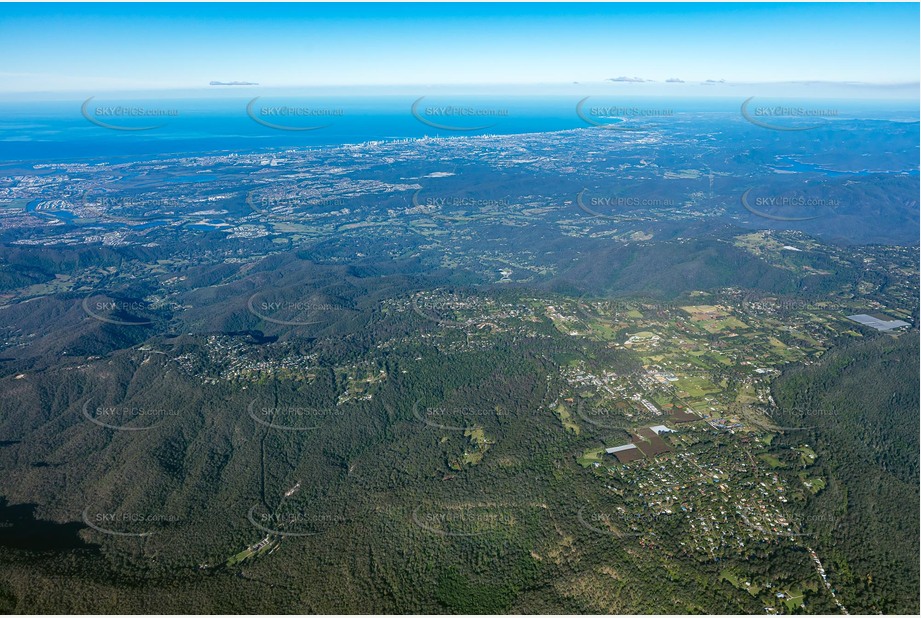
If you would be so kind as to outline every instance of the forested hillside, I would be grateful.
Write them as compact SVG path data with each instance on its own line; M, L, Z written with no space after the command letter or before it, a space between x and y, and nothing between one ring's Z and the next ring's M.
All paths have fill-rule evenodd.
M807 520L818 537L816 549L828 557L825 565L850 611L865 613L898 613L918 610L919 414L919 342L915 332L896 338L880 336L833 351L814 365L792 369L775 384L775 393L786 425L805 428L785 435L785 440L802 441L807 434L817 455L814 472L828 479L827 486L807 506Z

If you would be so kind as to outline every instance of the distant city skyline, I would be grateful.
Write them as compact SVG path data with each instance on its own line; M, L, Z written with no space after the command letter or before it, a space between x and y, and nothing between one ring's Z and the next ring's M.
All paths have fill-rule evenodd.
M207 88L210 82L255 84L267 88L306 87L485 86L601 84L617 86L621 92L693 94L695 88L776 83L853 91L872 86L882 95L909 96L919 80L919 8L917 3L861 4L827 3L779 4L414 4L397 5L185 4L67 4L5 5L0 20L0 54L8 60L0 74L0 93L160 90ZM230 90L250 86L210 86Z

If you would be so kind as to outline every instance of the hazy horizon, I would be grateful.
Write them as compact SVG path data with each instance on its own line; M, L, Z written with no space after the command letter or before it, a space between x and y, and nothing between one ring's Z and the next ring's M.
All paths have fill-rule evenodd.
M0 20L0 53L15 60L15 70L0 71L0 91L7 93L162 90L206 88L211 81L259 83L261 87L392 88L395 83L408 87L521 87L595 84L632 90L658 88L686 90L773 85L892 92L918 88L918 5L909 3L645 4L413 4L399 6L376 4L239 5L201 4L6 5Z

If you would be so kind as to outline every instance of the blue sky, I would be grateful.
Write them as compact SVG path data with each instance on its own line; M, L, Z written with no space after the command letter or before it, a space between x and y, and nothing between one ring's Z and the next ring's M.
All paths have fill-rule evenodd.
M257 82L264 87L469 84L564 84L598 82L623 76L663 82L672 77L691 83L713 80L741 83L801 81L915 83L919 80L919 8L917 4L522 4L487 5L419 3L406 5L174 4L137 5L4 4L0 14L0 92L35 92L205 88L211 80Z

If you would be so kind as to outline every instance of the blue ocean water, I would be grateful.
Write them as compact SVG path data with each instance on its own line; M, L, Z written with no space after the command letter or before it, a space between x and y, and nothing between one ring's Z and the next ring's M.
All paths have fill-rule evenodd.
M526 97L453 96L435 95L422 98L410 96L305 96L294 97L271 94L259 97L183 98L117 98L101 96L85 99L0 102L0 163L22 163L131 160L210 153L275 151L292 148L307 148L381 140L472 135L551 132L592 126L592 122L661 124L696 116L714 115L740 123L739 105L743 98L640 98L596 96L589 99L570 96ZM917 121L918 110L904 103L824 102L815 106L835 107L838 120L849 117Z

